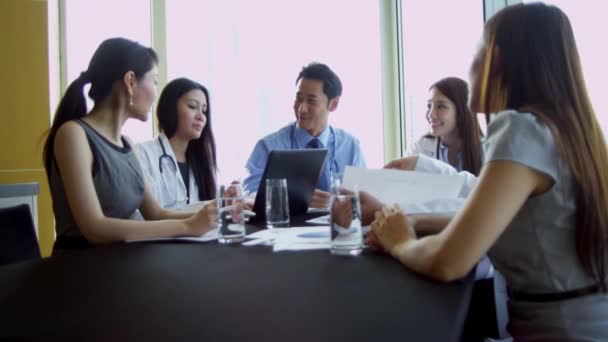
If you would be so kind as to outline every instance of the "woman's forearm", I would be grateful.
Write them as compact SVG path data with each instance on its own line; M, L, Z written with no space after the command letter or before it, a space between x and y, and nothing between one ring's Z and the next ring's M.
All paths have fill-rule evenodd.
M157 238L167 238L179 236L188 235L188 229L185 220L176 219L159 221L147 221L131 220L103 217L89 220L80 226L82 233L89 242L102 244L111 242Z
M444 215L420 214L415 214L409 215L407 217L410 224L415 230L417 234L424 235L434 234L438 233L444 229L452 218L452 216Z
M440 235L431 235L423 238L409 240L401 244L394 246L389 252L393 257L399 260L402 264L418 273L440 281L447 282L453 281L461 277L463 273L455 269L450 267L450 263L442 261L441 249L442 239Z

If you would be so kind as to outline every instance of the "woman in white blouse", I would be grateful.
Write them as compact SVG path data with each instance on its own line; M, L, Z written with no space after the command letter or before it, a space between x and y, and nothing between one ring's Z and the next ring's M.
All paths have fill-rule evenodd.
M480 140L482 135L476 116L468 109L468 97L469 93L467 84L464 80L454 77L449 77L439 80L430 87L430 95L427 105L426 118L430 125L430 132L422 137L408 148L406 155L423 155L438 159L451 165L459 171L467 171L478 176L482 161L482 153Z

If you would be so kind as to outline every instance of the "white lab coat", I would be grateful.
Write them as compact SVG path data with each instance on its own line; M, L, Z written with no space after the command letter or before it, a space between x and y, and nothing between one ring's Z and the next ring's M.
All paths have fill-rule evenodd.
M438 159L437 153L437 149L439 142L437 137L433 137L423 136L417 141L409 146L404 156L409 156L418 155L419 158L414 170L415 171L448 175L456 175L462 178L464 182L460 192L459 197L463 198L467 197L472 190L477 181L477 177L467 171L457 171L453 166ZM482 137L481 151L483 160L484 151L483 146L484 139Z
M199 198L198 188L194 179L192 169L189 170L189 186L190 199L187 198L187 191L179 169L175 156L168 139L164 133L161 134L152 140L136 145L143 173L146 180L161 207L171 209L178 209L183 208L186 204L200 201ZM176 167L172 168L168 157L163 157L163 172L161 173L159 165L159 161L163 153L159 140L163 143L166 153L173 161Z
M463 206L466 198L471 191L477 180L474 175L466 171L459 172L452 166L437 159L436 151L439 142L437 137L433 137L423 136L417 141L409 146L404 156L409 156L418 155L418 161L413 171L415 171L453 176L463 178L463 185L457 198L444 198L423 202L400 204L401 208L408 213L431 214L454 214L460 210Z
M437 159L433 158L421 153L422 154L418 154L418 160L414 170L415 171L461 177L463 180L463 184L459 194L459 198L466 198L474 187L477 181L477 177L467 171L458 171L452 166Z
M439 141L437 137L432 137L424 136L420 138L420 139L409 146L405 154L406 156L417 155L424 155L433 158L439 157L436 154Z

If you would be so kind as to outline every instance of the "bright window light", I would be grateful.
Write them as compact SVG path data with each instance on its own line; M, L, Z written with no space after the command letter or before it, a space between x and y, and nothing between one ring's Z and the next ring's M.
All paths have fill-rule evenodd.
M429 95L429 87L437 81L445 77L453 76L458 77L468 82L469 69L482 34L483 28L483 2L476 0L457 1L449 0L421 1L416 0L403 0L402 7L403 29L405 93L406 121L406 136L408 146L430 130L426 119L426 106Z
M89 62L95 50L104 39L115 37L122 37L137 41L146 46L151 46L150 0L106 0L102 1L94 0L65 0L65 25L66 45L65 49L67 64L67 85L76 79L82 71L86 70ZM122 132L137 142L148 140L152 138L152 121L150 117L148 121L128 120ZM92 109L92 101L88 101L87 108ZM85 96L89 88L85 87Z
M280 0L235 0L231 1L197 0L172 0L166 2L167 46L167 68L169 80L179 77L191 78L207 86L210 91L214 130L218 149L218 161L223 177L237 179L246 175L244 166L257 140L295 120L292 108L296 90L295 80L302 66L315 60L327 64L341 77L344 90L338 109L330 115L330 124L348 131L360 140L369 167L383 166L383 132L379 8L379 1L325 0L310 0L302 3Z

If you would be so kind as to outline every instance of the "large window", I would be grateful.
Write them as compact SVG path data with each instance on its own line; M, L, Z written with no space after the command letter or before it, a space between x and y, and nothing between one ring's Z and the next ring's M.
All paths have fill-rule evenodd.
M64 56L65 60L63 74L65 87L78 77L82 71L86 70L89 62L95 50L103 40L113 37L124 37L137 41L146 46L150 46L151 40L150 0L106 0L102 1L94 0L65 0L63 30L65 38ZM124 129L123 133L129 136L136 142L147 140L152 137L152 126L150 118L146 123L135 120L128 120ZM87 106L90 111L93 104L90 100ZM88 92L87 86L84 93Z
M483 9L482 2L475 0L458 1L448 0L421 1L416 0L403 0L402 4L404 76L406 119L406 137L408 146L429 131L426 119L426 107L429 94L429 87L435 82L445 77L454 76L461 78L468 82L469 67L471 63L483 30Z
M192 78L208 87L211 93L212 117L218 149L219 164L223 177L242 178L245 174L244 165L257 140L294 120L292 105L296 91L295 79L302 66L314 61L327 63L342 78L344 90L338 110L329 115L331 124L349 131L359 139L369 167L377 168L384 164L383 128L380 6L386 4L380 1L314 0L299 2L279 0L233 0L229 1L211 0L62 0L63 8L60 12L63 42L62 71L64 88L84 70L94 50L102 40L115 36L123 36L151 46L152 41L161 43L156 49L160 52L162 68L168 81L177 77ZM408 144L428 130L425 116L428 86L442 77L457 76L466 80L470 63L482 30L484 5L477 0L458 1L444 0L431 1L402 0L403 29L406 133ZM124 132L138 142L153 138L152 119L145 123L129 119ZM166 20L151 21L152 4L155 4L155 17ZM152 40L152 33L163 36Z
M208 0L172 0L166 2L167 62L168 80L178 77L191 77L210 88L213 126L218 148L219 164L223 177L236 178L245 176L245 163L258 139L280 128L294 120L292 106L296 91L295 80L302 66L313 61L325 62L336 72L343 82L344 91L337 111L330 114L330 124L348 131L359 138L369 167L382 167L383 160L381 83L379 1L325 0L312 0L297 3L292 1L272 0L251 1L247 0L220 1Z

